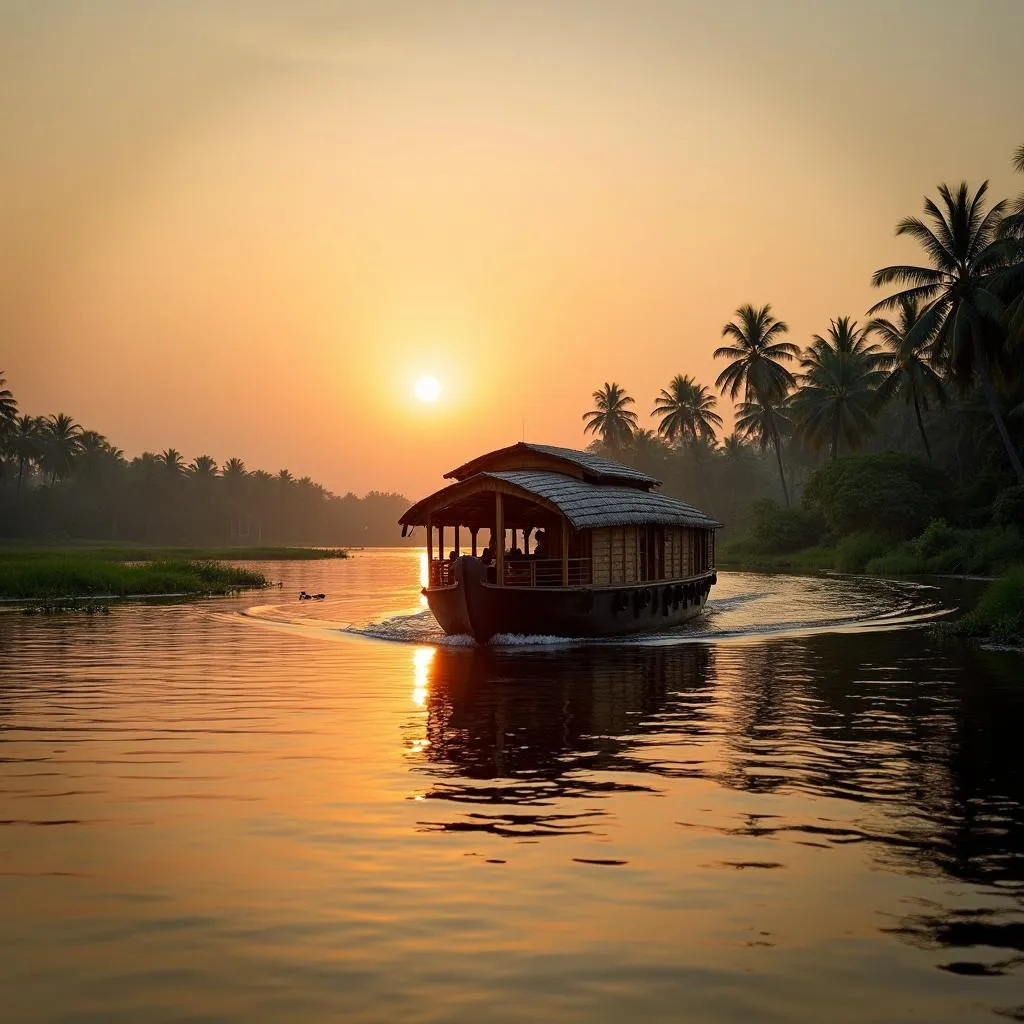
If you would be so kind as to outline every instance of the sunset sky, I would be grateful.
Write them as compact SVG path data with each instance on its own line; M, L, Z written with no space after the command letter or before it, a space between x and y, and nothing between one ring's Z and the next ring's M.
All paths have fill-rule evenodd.
M0 167L0 365L26 413L68 412L132 454L169 447L316 478L335 491L400 490L412 497L438 486L440 473L493 446L527 439L581 447L581 416L602 381L616 380L634 395L645 425L655 392L678 372L713 385L720 328L738 304L770 302L801 345L840 313L860 317L872 300L871 271L915 252L892 231L940 181L990 178L997 196L1021 190L1009 158L1024 139L1024 1L796 0L481 2L186 2L0 0L4 157ZM440 402L420 403L413 386L426 373L442 381Z

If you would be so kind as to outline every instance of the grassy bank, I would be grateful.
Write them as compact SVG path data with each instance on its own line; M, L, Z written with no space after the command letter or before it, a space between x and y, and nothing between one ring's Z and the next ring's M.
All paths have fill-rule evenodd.
M1024 566L1016 568L989 584L975 608L955 621L938 623L932 630L940 638L955 638L989 642L996 644L1024 647Z
M47 601L103 595L134 596L170 594L206 595L226 594L237 590L267 586L267 581L262 574L245 568L204 560L181 558L124 562L85 552L56 554L41 552L27 552L21 555L9 551L0 553L0 598Z
M6 542L0 545L0 562L12 556L31 558L61 556L86 556L112 562L147 561L272 561L342 559L349 557L347 549L339 548L279 547L260 546L248 547L155 547L143 545L126 545L112 546L108 544L84 542L44 545Z
M941 520L934 520L917 538L899 543L880 534L869 532L854 533L836 540L787 551L772 550L771 539L751 537L722 542L716 553L716 564L724 569L807 571L826 570L884 575L920 575L935 574L998 575L1024 563L1024 537L1017 526L992 526L976 529L957 529Z

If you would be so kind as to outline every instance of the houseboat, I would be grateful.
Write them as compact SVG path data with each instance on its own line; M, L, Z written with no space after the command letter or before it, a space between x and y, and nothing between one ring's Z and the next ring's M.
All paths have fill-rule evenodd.
M661 482L634 469L587 452L523 442L482 455L444 475L455 482L416 503L400 518L403 536L419 525L426 528L428 575L423 591L432 612L447 635L470 635L483 644L498 634L598 637L669 629L699 614L717 577L714 569L715 532L722 524L685 502L653 491Z

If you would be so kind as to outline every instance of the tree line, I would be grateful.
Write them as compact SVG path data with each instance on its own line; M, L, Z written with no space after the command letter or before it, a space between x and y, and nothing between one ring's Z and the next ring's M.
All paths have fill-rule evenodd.
M723 342L713 354L726 362L716 381L717 390L735 403L735 430L718 444L722 422L715 393L690 376L678 375L655 398L651 416L657 418L655 430L641 428L633 399L618 383L607 383L593 394L594 407L584 414L585 431L597 436L593 446L662 476L668 488L708 502L712 511L737 514L736 489L742 479L744 504L761 497L780 497L788 507L809 474L825 460L863 451L912 451L949 476L971 504L986 505L1002 488L1024 485L1024 195L989 203L987 181L979 187L939 185L937 199L925 197L923 217L905 217L895 232L918 242L924 255L920 263L886 266L873 273L873 286L893 290L869 309L863 325L848 315L837 316L802 349L786 338L790 327L774 315L770 305L741 305L722 329ZM1013 154L1016 171L1024 173L1023 145Z
M285 468L274 475L261 469L250 471L239 457L220 464L210 455L199 455L189 462L174 448L129 459L102 434L84 428L66 413L38 416L23 413L0 370L0 537L50 539L62 537L164 544L217 545L392 545L401 543L395 524L409 503L401 494L372 491L362 497L334 494L308 477L296 478Z

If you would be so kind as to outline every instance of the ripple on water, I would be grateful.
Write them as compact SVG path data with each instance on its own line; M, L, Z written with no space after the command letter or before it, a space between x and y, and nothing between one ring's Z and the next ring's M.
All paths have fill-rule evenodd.
M263 570L285 583L277 594L171 606L119 608L103 622L0 615L0 906L0 981L11 1020L96 1019L610 1020L803 1021L986 1020L1024 1005L1024 773L1018 751L1024 693L1008 656L934 649L913 624L940 610L938 592L885 581L722 574L710 612L677 635L606 644L463 646L445 641L419 604L417 552L378 552L328 564L269 564ZM297 603L300 588L329 595L312 610Z

